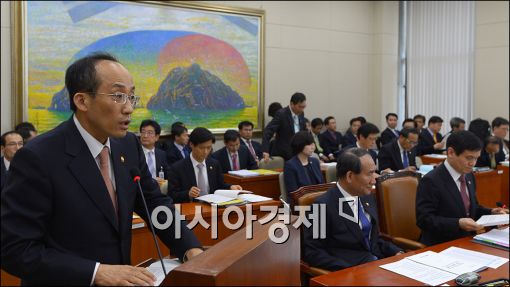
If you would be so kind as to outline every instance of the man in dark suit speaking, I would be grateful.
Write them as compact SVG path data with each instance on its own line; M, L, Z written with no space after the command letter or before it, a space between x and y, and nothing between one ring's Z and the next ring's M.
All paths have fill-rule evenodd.
M475 222L483 215L508 213L508 209L498 208L488 209L478 204L476 193L476 183L472 171L479 156L483 145L476 135L468 131L458 131L451 134L447 141L447 159L436 168L424 176L419 183L416 198L416 215L417 225L422 231L420 241L426 245L433 245L471 235L476 231L484 228Z
M132 213L136 212L147 222L141 196L130 174L133 169L141 170L140 181L150 214L157 206L165 206L173 210L172 199L160 193L158 185L149 172L140 143L135 135L127 132L131 115L138 99L134 94L134 84L131 74L112 55L97 53L78 60L66 69L65 84L70 96L70 105L74 115L54 129L32 140L14 156L10 169L10 179L1 197L1 250L2 268L19 277L28 285L143 285L154 284L155 277L144 268L130 266ZM181 259L188 258L201 253L200 244L194 234L186 227L186 223L181 221L181 237L176 236L175 223L167 230L156 230L161 240ZM166 216L160 212L159 222L166 222Z

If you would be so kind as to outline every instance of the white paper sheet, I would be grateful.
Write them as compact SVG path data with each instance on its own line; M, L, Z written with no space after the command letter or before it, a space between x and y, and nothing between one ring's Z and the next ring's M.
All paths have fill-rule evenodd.
M164 275L163 269L159 260L150 265L150 266L146 267L146 269L155 275L157 279L154 286L159 286L165 278L165 273ZM182 263L176 259L163 259L163 261L167 274L172 270L178 266Z
M406 258L399 261L379 266L382 268L418 281L428 285L435 286L439 285L448 281L455 279L458 275L415 262Z
M476 222L481 225L484 226L493 226L509 224L510 219L510 215L508 214L495 214L493 215L484 215L479 218Z
M475 261L480 263L490 268L496 269L497 268L509 261L509 259L488 254L456 247L451 247L439 253L449 256L462 259L468 261Z
M478 271L483 269L487 266L478 262L464 260L460 258L438 253L431 251L427 251L411 256L407 257L407 259L420 263L427 266L435 268L458 275L469 272L473 272Z

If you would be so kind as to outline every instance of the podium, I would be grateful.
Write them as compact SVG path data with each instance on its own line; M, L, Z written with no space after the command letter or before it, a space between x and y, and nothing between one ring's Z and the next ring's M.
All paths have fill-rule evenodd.
M268 232L272 224L280 222L277 217L262 226L258 221L252 221L253 239L246 239L246 227L238 231L191 260L179 266L169 273L161 285L168 286L185 286L207 285L211 286L248 285L300 285L300 231L291 225L298 217L291 217L291 224L287 225L289 236L285 242L280 244L275 243L270 239ZM284 233L281 229L276 229L275 236L279 237Z

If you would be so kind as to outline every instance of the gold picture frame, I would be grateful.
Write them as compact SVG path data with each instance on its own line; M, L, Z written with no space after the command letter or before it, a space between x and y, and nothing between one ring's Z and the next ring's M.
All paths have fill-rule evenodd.
M182 121L191 129L198 126L204 126L217 134L231 128L236 129L238 121L247 120L254 122L256 132L263 128L264 108L265 10L233 7L195 2L173 1L52 1L41 2L21 1L11 3L12 39L12 99L14 124L23 121L31 121L39 131L45 132L69 117L71 113L65 103L64 73L67 66L75 59L99 49L114 54L131 72L142 97L142 106L133 113L130 131L136 132L142 119L151 118L161 123L163 135L170 133L170 124L175 121ZM209 73L207 87L213 90L209 94L186 90L180 94L173 89L173 97L192 97L180 102L170 100L169 93L162 84L164 80L170 81L171 72L180 67L186 73L197 72L190 67L199 65L202 75ZM201 106L196 98L210 96L206 102ZM222 95L219 91L225 91L225 86L232 89Z

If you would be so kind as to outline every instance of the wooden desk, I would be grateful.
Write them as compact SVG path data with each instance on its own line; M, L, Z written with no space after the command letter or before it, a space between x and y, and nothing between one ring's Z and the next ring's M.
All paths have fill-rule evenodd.
M439 158L427 155L423 155L421 156L420 157L423 165L424 164L428 165L435 164L439 164L443 162L446 158Z
M502 185L503 175L503 171L495 170L491 170L484 172L475 172L474 174L476 181L476 191L478 202L482 205L488 208L496 207L496 201L502 201L505 193L508 199L508 184L507 187L506 192L503 192Z
M328 274L312 278L310 282L311 286L330 286L337 285L350 286L391 286L398 285L408 286L425 285L422 283L414 280L380 268L379 266L401 260L405 257L429 250L439 252L453 246L502 257L509 258L509 253L506 251L471 242L472 237L468 237L456 240L425 248L420 250L406 253L405 255L395 256L345 269ZM488 269L480 272L481 278L480 283L496 279L509 277L509 264L508 262L496 269ZM446 282L450 286L457 286L453 281Z
M157 250L153 242L152 236L144 221L139 218L133 220L133 225L138 224L143 224L143 227L132 230L132 236L131 259L132 265L138 264L148 258L158 258ZM226 227L221 219L225 208L218 208L217 212L218 214L217 228L218 232L218 238L213 240L211 237L211 227L206 229L198 223L192 230L203 246L211 246L219 242L237 231ZM210 205L203 203L193 202L191 203L185 203L181 204L181 213L189 224L195 215L195 207L200 206L202 210L202 217L208 224L212 224L212 209ZM267 212L260 211L260 206L279 206L282 202L273 200L264 202L252 203L252 214L257 216L258 219L268 214ZM160 247L163 256L168 256L170 253L168 248L159 240ZM235 223L238 218L237 213L229 213L229 219L231 223ZM245 212L247 206L238 206ZM245 220L241 228L245 226Z
M501 176L501 200L505 205L510 206L509 197L510 190L509 183L509 179L510 175L508 166L498 165L497 170L504 172Z
M229 184L237 185L241 185L243 189L251 191L255 194L272 198L278 200L281 194L280 192L279 179L279 174L275 174L263 175L248 177L242 177L229 174L224 174L224 181Z

